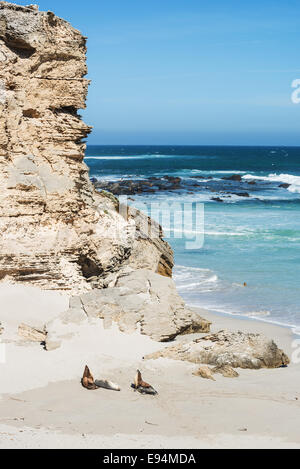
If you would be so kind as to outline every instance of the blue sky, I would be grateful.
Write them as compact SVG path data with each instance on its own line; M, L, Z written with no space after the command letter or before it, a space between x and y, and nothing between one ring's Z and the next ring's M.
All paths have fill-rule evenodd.
M68 20L88 38L88 55L89 77L92 81L89 92L88 108L82 113L86 122L95 127L89 139L90 144L189 144L300 145L300 104L296 105L291 102L292 81L300 77L299 43L300 35L300 0L253 0L249 2L241 0L127 0L73 1L43 0L38 2L41 10L51 10ZM29 2L18 1L23 5Z

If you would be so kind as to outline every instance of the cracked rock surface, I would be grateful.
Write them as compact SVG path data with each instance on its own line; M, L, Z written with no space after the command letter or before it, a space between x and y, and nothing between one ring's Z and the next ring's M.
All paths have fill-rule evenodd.
M177 335L197 332L205 333L210 331L210 322L204 319L198 314L186 308L184 302L177 292L173 280L145 269L134 270L129 267L119 273L115 282L115 286L100 290L94 290L79 296L71 298L69 310L64 313L56 320L47 326L48 336L46 343L48 351L52 349L54 341L55 347L60 345L57 333L58 329L63 331L61 338L67 334L68 326L81 323L87 319L99 318L103 320L104 328L110 328L116 322L121 332L132 333L139 329L141 334L146 335L159 342L165 342L173 340Z
M177 344L155 353L147 356L148 359L156 359L162 357L177 360L183 360L195 363L213 365L220 367L228 365L234 368L248 368L252 369L269 368L276 368L289 365L289 359L285 353L277 347L274 341L267 338L263 334L245 333L240 331L232 332L224 330L196 339L191 342Z
M48 289L60 289L78 293L105 285L106 277L119 270L125 262L137 268L147 268L166 276L172 276L173 256L171 248L162 239L161 233L155 240L141 233L140 226L143 215L131 211L126 218L119 213L118 203L106 193L101 195L95 191L89 179L88 168L84 162L85 146L84 140L92 129L81 120L78 110L84 108L88 86L86 60L86 38L67 22L50 12L40 12L36 6L24 7L0 1L0 231L1 235L0 254L0 281L27 282Z

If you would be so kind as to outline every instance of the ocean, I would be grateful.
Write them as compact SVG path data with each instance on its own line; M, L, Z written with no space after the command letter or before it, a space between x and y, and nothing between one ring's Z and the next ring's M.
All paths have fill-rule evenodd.
M204 246L187 249L187 233L177 235L175 219L174 228L165 239L171 244L175 254L174 280L181 295L189 305L207 308L213 311L263 320L291 327L296 334L300 332L300 147L176 146L88 146L85 160L90 169L91 177L103 181L110 182L151 180L151 191L129 195L132 205L156 203L187 205L185 217L192 217L195 204L204 205ZM180 184L162 190L159 186L159 181L168 181L167 177L180 178Z

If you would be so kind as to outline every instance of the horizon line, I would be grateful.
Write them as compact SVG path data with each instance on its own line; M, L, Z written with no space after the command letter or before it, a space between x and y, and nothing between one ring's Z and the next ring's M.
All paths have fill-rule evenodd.
M189 147L187 146L194 147L256 147L267 148L271 147L284 148L300 148L300 144L298 145L274 145L276 144L270 145L263 145L259 144L255 145L245 144L192 144L127 144L129 143L123 144L88 144L87 142L87 147L96 146L109 146L113 147L114 146L118 147L122 146L127 147L125 146L147 147L147 146L158 147L170 147L168 146L177 147Z

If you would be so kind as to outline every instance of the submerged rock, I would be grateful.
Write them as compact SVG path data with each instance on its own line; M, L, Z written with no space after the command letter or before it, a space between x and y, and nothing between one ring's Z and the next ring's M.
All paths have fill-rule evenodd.
M175 177L167 175L159 178L157 177L150 177L146 179L140 180L142 179L126 179L115 182L103 180L99 180L93 181L96 189L102 191L108 191L116 195L132 195L142 193L153 193L157 191L168 191L177 190L181 188L181 184L182 180L180 177Z
M235 195L237 195L241 197L245 197L249 198L250 197L249 193L245 192L238 192L240 193L235 193Z
M238 174L235 174L229 177L224 177L221 179L231 181L241 182L242 180L242 176Z
M289 365L289 359L285 353L271 340L260 334L238 332L230 332L223 330L217 333L200 338L184 344L180 343L149 355L144 358L151 359L155 359L162 357L178 360L185 360L189 362L220 366L228 365L234 368L248 368L252 369L269 368L276 368Z

